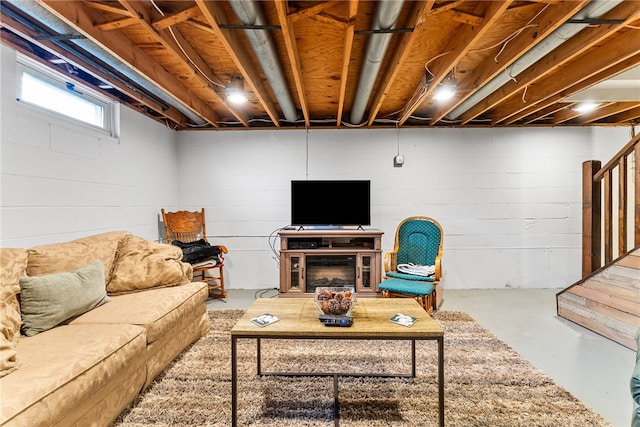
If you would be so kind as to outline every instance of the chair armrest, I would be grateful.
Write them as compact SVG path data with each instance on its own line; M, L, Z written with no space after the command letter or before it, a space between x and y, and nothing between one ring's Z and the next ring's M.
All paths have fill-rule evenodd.
M228 248L227 250L226 246L222 245L212 245L218 247L222 252L223 253L228 253Z
M442 257L440 253L436 258L435 261L435 280L440 280L442 276L442 263L441 259Z
M384 254L384 258L383 263L385 273L386 272L392 272L396 271L397 267L396 262L397 252L388 252Z

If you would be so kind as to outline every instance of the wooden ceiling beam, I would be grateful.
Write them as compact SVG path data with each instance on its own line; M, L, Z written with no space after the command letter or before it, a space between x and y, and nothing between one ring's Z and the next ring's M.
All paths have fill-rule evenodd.
M569 108L575 103L565 103L559 102L549 106L546 108L536 112L536 113L526 117L522 120L522 124L534 124L541 121L550 120L554 114L567 108Z
M530 66L510 81L478 103L462 115L462 123L466 124L472 119L514 96L520 95L524 88L552 73L563 65L578 57L591 48L624 27L623 25L601 25L601 26L582 31L559 46L539 61ZM634 2L623 2L604 16L605 19L623 19L630 22L638 18L640 10ZM509 118L502 116L494 116L493 121L497 123Z
M338 106L336 114L336 127L340 128L344 109L347 83L349 72L349 68L355 33L355 29L356 17L359 4L359 0L349 0L348 9L348 20L349 24L345 29L345 36L343 48L343 58L342 62Z
M317 20L316 21L331 25L338 28L345 28L351 24L348 21L343 19L340 19L336 17L321 13L317 14L318 15L314 15L309 19Z
M130 12L125 9L113 6L103 3L91 1L84 1L85 5L90 8L101 11L120 15L128 17L133 17Z
M138 19L129 17L130 18L124 18L107 22L102 24L98 24L96 27L102 31L107 31L120 29L125 28L138 23Z
M592 112L592 114L585 115L583 120L580 121L581 124L592 124L602 119L612 116L622 114L626 112L634 109L637 105L637 103L631 102L614 102L602 105L601 107Z
M573 16L588 2L586 0L566 2L552 8L548 7L542 10L531 11L533 15L521 32L514 39L495 47L496 55L490 55L469 74L458 83L458 91L461 95L450 103L439 106L432 114L431 125L440 121L456 107L473 95L477 90L485 85L519 58L523 53L528 51L542 41L568 19ZM475 118L478 114L470 118Z
M111 31L107 33L99 30L95 25L96 19L88 13L88 8L84 7L82 2L65 2L53 0L36 0L39 4L100 46L112 55L130 66L150 82L170 94L184 106L213 126L218 127L219 116L213 109L193 94L179 81L165 70L152 58L147 53L140 49L120 33Z
M465 0L456 0L458 1L453 1L438 6L434 6L432 10L433 10L434 15L436 13L440 13L449 11L454 9L465 4Z
M554 114L550 124L559 125L570 121L577 118L581 118L580 122L585 121L584 117L592 117L590 113L578 111L574 108L580 103L572 103L570 107L559 111ZM597 108L603 108L601 106ZM610 105L610 103L606 105Z
M155 30L159 31L186 21L197 16L201 13L198 6L195 6L182 11L168 15L167 15L161 19L155 21L152 25Z
M622 57L620 62L600 62L602 69L598 69L583 70L589 76L585 77L578 71L583 69L576 64L569 65L548 78L547 80L555 87L547 87L549 93L543 93L537 90L525 93L528 106L523 110L519 104L519 101L512 99L515 104L515 108L520 109L519 113L509 118L504 124L512 124L516 123L520 120L563 100L565 98L581 91L607 79L612 75L616 75L629 69L636 65L640 64L640 53L623 58ZM566 75L573 77L567 80ZM565 86L557 86L562 82Z
M279 116L275 105L270 98L260 76L255 68L249 55L244 48L242 43L237 34L233 31L221 28L220 24L228 21L224 11L219 1L195 0L202 13L213 31L225 48L231 59L236 65L243 76L246 84L248 84L272 122L276 127L280 127Z
M634 65L640 65L640 49L633 51L640 22L640 11L635 2L621 2L597 23L584 19L585 29L527 68L515 62L559 28L587 4L587 0L539 0L510 2L501 16L503 1L412 0L403 3L401 28L394 35L367 107L366 126L373 128L392 126L378 116L384 112L404 127L447 126L483 126L626 125L638 121L636 104L616 102L600 109L599 116L579 115L567 110L567 98ZM94 0L82 1L34 0L70 24L69 34L58 34L34 16L27 19L28 8L7 7L7 13L35 33L23 40L3 22L2 26L27 50L35 44L58 54L97 76L101 75L125 95L116 95L155 121L176 123L179 129L188 129L194 113L212 125L231 129L284 127L297 129L304 124L284 122L279 104L244 34L251 26L239 25L227 1L200 0L178 2L146 0ZM367 42L356 39L360 25L366 25L375 11L375 3L358 0L292 2L285 0L266 0L257 2L268 14L270 24L260 28L274 33L290 91L307 129L334 127L351 127L342 118L349 115L347 102L354 97L356 73L351 68L360 64ZM86 37L138 72L143 88L135 89L125 75L82 52L80 38ZM224 83L216 75L218 64L224 64L224 78L241 74L253 101L249 113L226 102ZM436 104L429 96L453 70L458 81L457 96L446 105ZM488 93L486 84L512 66L517 78ZM451 120L451 112L473 98L475 105ZM147 82L173 98L169 99L147 92ZM331 52L322 59L327 62L316 67L318 48ZM436 44L443 47L426 58L415 49L435 49ZM328 35L302 31L307 23ZM249 116L270 123L250 126ZM44 64L50 56L37 47L31 53L41 53ZM324 78L332 89L329 95L319 83ZM212 41L212 49L196 39L203 36ZM426 84L416 82L418 75L424 75L427 60ZM413 116L419 110L422 120ZM312 48L300 51L303 44Z
M636 125L640 124L640 106L636 103L634 107L609 117L609 120L614 123L627 123L631 124Z
M292 24L299 20L309 18L314 16L335 6L340 4L340 1L325 1L312 6L302 8L287 14L288 20Z
M225 102L224 95L221 95L225 86L210 68L201 56L183 36L177 28L165 27L165 29L157 30L152 23L152 12L145 4L138 1L123 0L119 0L123 7L133 15L137 17L138 23L144 28L151 38L162 45L164 52L170 55L182 64L192 77L196 78L203 86L208 88L215 98L225 105L227 111L246 127L248 127L248 118L246 114L232 108Z
M447 13L450 14L453 21L459 22L467 25L476 26L480 26L484 22L484 18L482 16L478 16L454 10L452 10Z
M284 39L287 54L291 67L300 105L305 123L306 128L310 128L310 120L309 109L302 79L302 69L298 51L294 28L290 19L287 13L287 0L275 0L275 4L279 22L280 22L282 34Z
M425 91L418 87L415 93L419 93L416 99L412 99L412 103L406 105L399 122L401 126L427 97L431 96L439 84L449 73L456 65L482 37L494 23L498 21L511 3L511 0L500 1L479 2L478 7L484 8L482 14L484 17L483 24L478 26L472 26L466 25L459 31L454 32L448 44L450 51L446 54L433 61L432 69L433 77ZM422 85L421 81L418 85Z

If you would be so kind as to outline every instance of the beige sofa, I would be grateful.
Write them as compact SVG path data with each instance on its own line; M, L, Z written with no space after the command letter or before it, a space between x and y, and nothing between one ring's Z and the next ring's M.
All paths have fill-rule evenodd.
M147 385L184 349L207 332L209 324L206 311L207 285L201 282L191 282L192 267L181 261L182 254L179 248L142 239L127 232L118 231L95 235L73 241L24 249L0 249L0 426L108 426ZM54 326L67 312L71 317Z

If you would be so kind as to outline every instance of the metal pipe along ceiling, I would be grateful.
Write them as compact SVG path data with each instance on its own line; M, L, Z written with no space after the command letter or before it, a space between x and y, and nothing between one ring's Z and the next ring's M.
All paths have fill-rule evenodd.
M245 29L244 32L250 42L282 110L284 116L286 120L293 122L298 119L298 113L285 80L281 65L277 58L278 57L273 40L267 31L258 29ZM237 0L230 0L230 5L234 11L241 23L245 25L266 25L266 20L259 5L255 1Z
M367 49L358 84L357 90L351 112L350 120L352 124L360 124L362 120L375 82L390 42L392 37L390 33L378 33L371 34L368 40ZM388 0L378 4L375 15L373 19L373 30L387 30L392 29L395 25L402 9L404 1Z
M517 76L526 69L562 44L589 25L588 23L565 23L532 49L517 60L505 70L477 91L448 114L447 117L451 120L457 119L476 104ZM571 18L574 19L598 18L620 4L622 0L602 0L589 3Z

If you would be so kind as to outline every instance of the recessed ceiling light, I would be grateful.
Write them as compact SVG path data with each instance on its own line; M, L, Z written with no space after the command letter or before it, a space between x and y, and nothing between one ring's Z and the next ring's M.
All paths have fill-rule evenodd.
M231 91L229 92L228 90L227 96L227 100L232 103L235 104L242 104L247 102L248 100L246 96L243 93Z
M247 97L244 92L244 86L243 81L241 77L235 76L237 77L233 77L229 85L226 89L226 95L227 99L230 103L237 104L242 104L248 101Z
M597 108L599 104L594 102L582 102L584 103L577 104L573 109L578 112L583 113L592 111Z
M455 94L457 87L457 82L454 77L449 77L440 83L435 91L433 98L439 101L443 101L451 99Z

